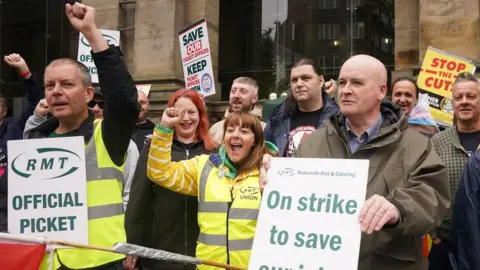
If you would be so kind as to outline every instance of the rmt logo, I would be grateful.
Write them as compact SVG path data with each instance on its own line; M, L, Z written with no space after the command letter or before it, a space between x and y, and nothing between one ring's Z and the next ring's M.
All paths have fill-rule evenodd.
M291 168L284 168L283 170L279 170L278 173L279 175L292 176L295 174L295 170Z

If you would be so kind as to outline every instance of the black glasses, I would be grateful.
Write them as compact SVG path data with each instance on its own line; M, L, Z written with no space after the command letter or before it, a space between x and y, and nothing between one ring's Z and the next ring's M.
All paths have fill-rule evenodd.
M100 109L102 109L103 110L105 106L105 102L102 101L102 102L93 101L93 100L89 102L88 105L89 108L94 108L96 104L97 105L98 105Z

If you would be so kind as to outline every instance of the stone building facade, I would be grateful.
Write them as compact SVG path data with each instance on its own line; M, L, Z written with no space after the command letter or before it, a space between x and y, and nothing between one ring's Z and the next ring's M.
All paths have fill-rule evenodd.
M139 84L153 84L149 97L151 101L151 118L159 117L164 108L170 95L177 89L184 87L178 33L187 26L203 18L208 20L208 31L212 55L213 69L215 78L218 78L218 54L219 0L186 0L182 1L168 0L138 0L134 1L118 0L84 0L83 3L95 7L97 14L97 24L100 29L119 29L121 33L121 47L125 58L125 62L135 81ZM211 114L211 121L221 118L228 104L220 101L220 94L208 98L207 102L208 110ZM72 40L78 40L78 34L71 34ZM72 46L71 50L76 51L76 42L71 42Z
M478 67L480 60L480 0L396 0L395 5L395 70L391 76L395 78L401 76L412 76L417 73L421 65L428 46L432 46L449 52L450 53L475 61Z
M173 91L184 86L178 35L183 28L204 18L208 20L208 29L217 94L208 98L206 103L213 122L222 117L228 105L228 95L230 84L235 77L250 76L259 82L261 97L265 98L274 91L279 95L288 88L289 71L296 60L306 57L314 59L327 79L336 78L343 62L351 54L366 53L379 57L391 72L390 81L399 76L416 76L428 45L480 62L480 0L395 0L370 1L362 0L217 0L81 0L86 4L95 7L97 11L97 24L101 29L121 30L121 45L127 67L138 84L153 84L150 96L152 107L151 117L159 117ZM2 0L0 4L0 52L5 55L14 52L25 56L32 71L40 75L51 60L61 57L76 58L78 47L78 32L72 29L64 14L64 0ZM22 86L15 71L0 63L0 91L7 99L9 110L19 113L24 106Z
M181 63L180 50L177 35L185 27L203 18L207 18L209 37L211 45L214 74L218 85L218 55L220 0L186 0L182 1L148 0L138 0L134 1L120 0L84 0L85 4L94 6L97 10L99 27L107 29L120 29L122 45L127 65L135 80L141 83L153 83L150 97L152 104L152 117L158 117L163 109L170 94L177 89L183 87L183 73ZM395 5L395 69L391 75L392 81L400 76L414 76L418 73L427 47L432 46L475 61L480 62L480 0L396 0ZM228 105L226 101L220 101L220 92L216 95L207 99L207 105L213 121L221 118Z

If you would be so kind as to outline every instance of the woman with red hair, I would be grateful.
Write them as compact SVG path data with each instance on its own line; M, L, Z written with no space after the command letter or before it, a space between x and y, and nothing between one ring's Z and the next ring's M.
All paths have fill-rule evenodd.
M131 243L195 257L195 248L199 230L197 222L198 202L196 197L184 195L169 190L153 183L147 179L146 174L148 155L151 145L149 140L140 155L132 184L129 203L127 207L125 224L128 243ZM170 97L167 107L180 109L186 112L174 129L174 137L171 147L171 161L178 161L186 160L202 154L208 154L216 152L217 146L209 132L209 124L207 111L202 97L193 90L185 89L180 89ZM140 265L148 269L191 269L187 266L161 261L141 259ZM126 263L127 269L135 266L134 257L128 257Z
M217 148L217 146L209 132L209 124L207 111L202 97L193 90L181 89L169 98L168 107L174 107L180 109L185 109L186 112L183 118L175 128L175 132L174 132L176 139L184 143L198 142L202 141L205 149L211 151Z

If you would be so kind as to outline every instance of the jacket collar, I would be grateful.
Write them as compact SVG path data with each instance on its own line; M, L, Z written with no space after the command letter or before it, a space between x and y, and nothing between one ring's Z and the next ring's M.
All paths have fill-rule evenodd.
M92 111L88 109L88 115L87 119L83 122L79 128L73 132L73 136L83 136L86 144L90 140L93 134L93 123L95 119ZM32 130L29 134L34 134L36 133L40 135L35 137L41 137L45 138L47 137L58 128L59 124L59 120L55 117L51 117L45 122ZM31 136L28 137L31 138Z
M380 129L376 135L371 138L368 144L370 148L378 147L386 145L398 140L401 136L401 133L408 128L408 119L399 106L385 100L381 105L380 110L383 120ZM348 139L346 125L346 118L342 113L330 117L329 121L333 128L333 129L342 139L348 146Z
M450 128L450 130L451 144L458 149L462 149L463 150L458 133L457 126L455 125Z
M458 132L456 124L449 129L451 134L450 133L451 140L451 144L456 148L463 151L465 154L467 153L463 146L461 144L460 138ZM478 151L480 148L480 144L477 148Z

